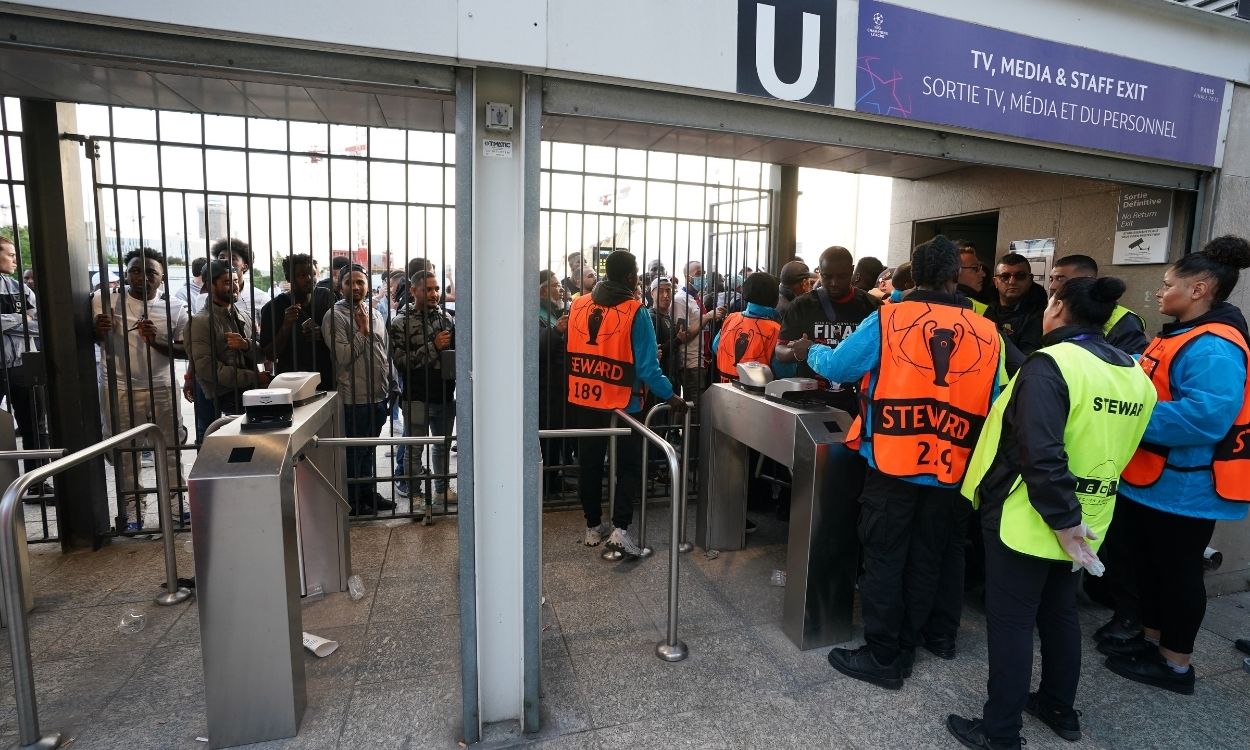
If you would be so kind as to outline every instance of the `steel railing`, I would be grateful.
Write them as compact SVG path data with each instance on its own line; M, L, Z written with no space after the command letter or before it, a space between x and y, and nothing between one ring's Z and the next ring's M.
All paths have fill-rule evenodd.
M694 546L686 540L686 523L688 496L689 445L691 432L691 413L693 406L690 402L686 402L688 407L684 417L682 436L682 453L680 477L670 474L670 480L675 485L680 483L681 503L680 545L679 552L690 552ZM641 460L644 474L639 523L638 545L649 555L651 551L646 546L646 520L648 493L646 485L649 441L644 441L642 449ZM652 420L658 415L672 409L667 403L661 403L656 405L648 412L643 421L644 427L651 429Z
M24 523L20 537L15 522L22 497L30 486L38 484L67 469L102 455L119 446L149 435L153 443L159 514L165 532L163 536L167 577L166 590L154 599L159 605L172 605L188 599L191 591L178 587L171 511L168 504L167 462L168 457L164 435L155 423L140 425L26 473L10 484L0 499L0 576L4 594L4 610L7 619L14 687L18 718L19 748L57 748L62 740L59 732L40 735L25 605L25 593L18 555L20 545L25 544Z
M555 429L539 431L539 439L591 437L607 437L614 439L638 432L645 440L657 444L664 453L672 478L672 517L669 588L668 593L668 622L666 639L655 646L657 655L666 661L675 662L688 657L688 646L678 639L678 599L682 522L685 506L684 499L680 496L685 486L675 448L654 431L623 411L617 410L613 415L630 426L589 429ZM392 445L422 445L444 441L442 436L416 436L412 437L342 438L312 438L314 446L362 447ZM614 476L615 461L610 463L610 473ZM644 506L646 482L644 481Z
M315 446L369 447L390 446L419 446L449 444L457 436L427 436L387 436L372 438L364 437L342 438L322 438L314 436L311 443ZM383 515L376 513L349 516L353 519L399 518L411 515L415 517L416 513ZM422 515L422 525L430 525L434 524L432 497L427 493L425 507L430 510ZM411 475L414 479L435 480L442 478L447 481L457 478L457 474L451 473L444 475L437 474L425 475ZM360 484L397 479L393 476L366 478L348 480L347 484ZM445 501L444 506L444 515L448 514Z

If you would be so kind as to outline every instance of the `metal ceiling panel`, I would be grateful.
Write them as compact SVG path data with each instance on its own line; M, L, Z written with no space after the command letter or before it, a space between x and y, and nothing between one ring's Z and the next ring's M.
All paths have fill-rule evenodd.
M389 127L381 106L373 94L365 92L307 88L307 93L315 102L327 121L336 123L362 125L374 127Z
M129 102L115 102L116 97L93 81L89 65L50 58L43 55L29 56L9 54L0 54L0 70L36 88L50 93L67 101L102 104Z
M247 116L265 116L263 112L253 105L238 87L228 80L163 73L153 74L158 81L171 89L188 102L196 111L224 115Z
M238 81L234 84L252 104L267 117L277 119L312 121L323 121L324 117L320 109L303 87L288 85L243 81Z
M184 111L195 110L190 103L149 73L132 70L99 66L83 66L94 83L109 94L111 103L145 108Z
M437 99L383 95L378 95L376 98L388 127L447 132L446 116L448 101ZM451 124L454 129L454 105L453 108L453 120Z

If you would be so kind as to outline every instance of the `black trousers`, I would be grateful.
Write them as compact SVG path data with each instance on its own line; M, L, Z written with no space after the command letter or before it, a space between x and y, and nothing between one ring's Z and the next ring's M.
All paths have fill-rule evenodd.
M1207 601L1203 572L1203 553L1213 534L1215 520L1182 516L1157 510L1121 497L1117 501L1117 518L1125 521L1122 532L1130 549L1132 563L1138 575L1142 626L1161 631L1160 646L1181 654L1192 654L1196 637L1204 617Z
M1125 531L1127 523L1124 519L1125 508L1131 501L1123 500L1117 502L1113 511L1113 519L1106 533L1104 542L1098 552L1099 557L1105 564L1107 569L1103 577L1083 576L1085 591L1096 601L1113 608L1117 619L1140 620L1140 605L1137 590L1137 575L1130 543L1130 535Z
M963 527L971 505L954 489L912 484L869 468L861 497L859 534L863 552L864 573L859 585L866 640L879 662L891 663L902 649L913 649L924 641L922 633L939 599L942 625L953 628L958 625L962 601L963 553Z
M1074 704L1080 674L1081 638L1076 603L1079 576L1071 570L1071 562L1060 562L1024 555L1008 548L1001 542L997 529L984 528L984 543L986 566L986 606L989 658L988 698L984 707L984 725L986 736L995 741L1009 743L1017 739L1022 725L1021 714L1028 700L1033 660L1033 633L1035 625L1041 641L1041 679L1039 691L1043 700L1054 707L1069 708Z
M597 526L602 522L603 479L606 468L605 461L609 448L609 437L583 438L577 440L577 458L579 469L579 495L588 528ZM640 498L643 476L641 462L642 436L632 435L617 437L615 501L612 522L616 528L627 529L632 521L633 503ZM581 429L607 428L611 425L612 412L571 406L569 414L570 426Z
M0 396L7 397L9 407L15 417L25 450L48 449L48 440L44 432L44 423L37 405L35 389L26 384L25 377L21 366L10 368L0 368ZM23 459L24 472L28 473L50 462L46 459Z

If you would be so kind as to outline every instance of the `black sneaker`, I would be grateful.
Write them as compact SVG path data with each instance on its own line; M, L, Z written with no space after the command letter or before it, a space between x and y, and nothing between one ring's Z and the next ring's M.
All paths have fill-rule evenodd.
M904 679L912 677L915 659L915 650L911 648L902 648L898 658L898 662L901 675Z
M1177 673L1162 659L1135 659L1119 656L1111 656L1105 661L1105 666L1115 673L1130 680L1185 695L1194 694L1195 678L1195 671L1191 665L1185 673Z
M1250 654L1250 639L1237 639L1234 644L1236 649L1246 654Z
M749 535L754 533L758 530L757 524L748 518L745 522L745 534Z
M827 658L831 666L838 671L850 677L893 690L901 689L903 682L900 663L901 659L897 657L892 664L882 664L876 659L869 646L865 645L857 649L832 648Z
M940 637L926 638L924 646L930 653L944 660L951 660L955 659L957 651L955 637L941 636Z
M1016 750L1026 743L1022 737L1012 742L994 742L985 736L982 719L978 718L969 719L953 714L947 716L946 726L949 732L964 746L976 750Z
M1109 640L1098 643L1096 650L1104 655L1131 658L1158 658L1158 645L1145 640L1143 636L1125 640Z
M29 487L26 494L23 499L24 504L37 505L54 502L55 491L51 483L46 481L45 482Z
M1100 643L1132 640L1142 637L1143 632L1139 621L1134 618L1116 616L1099 628L1093 634L1093 639Z
M1037 692L1030 693L1025 711L1037 718L1053 730L1060 738L1072 742L1078 741L1082 738L1079 723L1080 712L1071 708L1058 708L1047 702Z

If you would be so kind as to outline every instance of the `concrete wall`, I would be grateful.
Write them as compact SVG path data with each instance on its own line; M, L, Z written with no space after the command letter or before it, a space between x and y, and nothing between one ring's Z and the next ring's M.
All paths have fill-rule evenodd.
M1223 171L1219 177L1216 190L1211 235L1236 234L1250 239L1250 129L1250 88L1235 86ZM1208 576L1208 587L1213 594L1250 589L1250 520L1236 523L1222 523L1217 525L1212 545L1225 556L1221 570ZM1230 301L1250 313L1250 273L1243 272L1241 280Z
M1056 257L1080 252L1094 258L1107 275L1121 276L1129 287L1121 302L1143 316L1149 330L1157 330L1164 320L1158 313L1153 296L1166 265L1111 266L1111 256L1116 217L1116 202L1122 185L1110 182L989 167L973 167L918 181L894 180L888 264L896 265L910 257L913 222L998 210L999 228L994 257L1005 254L1010 241L1051 237L1057 240ZM1183 253L1188 240L1188 229L1184 221L1174 218L1169 257L1176 258ZM1184 202L1179 194L1173 205Z

